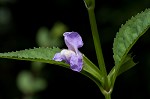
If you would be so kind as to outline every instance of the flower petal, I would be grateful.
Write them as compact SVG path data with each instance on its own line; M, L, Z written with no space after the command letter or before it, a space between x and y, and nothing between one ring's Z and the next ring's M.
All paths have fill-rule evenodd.
M82 55L78 49L79 48L83 46L83 42L81 36L76 32L66 32L63 34L65 42L68 48L69 49L63 49L60 53L56 53L53 59L53 60L58 61L62 61L63 59L66 63L70 64L70 68L74 71L80 72L82 70L83 64L83 59Z
M60 53L56 53L54 56L53 60L58 61L64 61L62 60L67 61L65 62L69 64L70 62L71 56L77 54L75 52L71 50L63 49Z
M53 58L53 60L58 61L62 61L62 57L60 53L56 53Z
M63 49L61 52L61 56L62 60L67 61L65 62L69 64L70 62L70 60L71 56L77 54L75 52L71 50Z
M78 48L79 48L83 46L83 42L81 36L76 32L66 32L63 34L65 42L69 50L76 51L74 52L78 53Z
M72 55L70 61L70 68L74 71L80 72L82 69L83 63L82 59L82 55L81 54L79 55Z

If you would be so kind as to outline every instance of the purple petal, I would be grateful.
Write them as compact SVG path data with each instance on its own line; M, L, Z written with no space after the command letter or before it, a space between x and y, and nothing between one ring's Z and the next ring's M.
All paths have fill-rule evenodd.
M74 71L80 72L82 69L83 62L82 59L82 55L81 54L79 55L72 55L71 59L70 60L70 68Z
M61 52L61 58L65 61L67 61L65 62L69 64L70 62L70 60L71 56L77 54L75 52L71 50L63 49Z
M62 58L60 53L56 53L54 56L53 60L58 61L62 61Z
M75 51L77 53L78 52L78 48L79 48L83 46L83 42L81 36L76 32L66 32L62 35L64 35L64 39L67 46L69 50Z
M83 46L83 42L81 36L76 32L66 32L63 34L65 42L68 48L68 50L66 49L62 50L60 53L56 53L53 59L53 60L58 61L62 61L63 59L66 63L70 64L70 68L74 71L80 72L82 69L83 63L83 59L82 55L78 49L79 48Z

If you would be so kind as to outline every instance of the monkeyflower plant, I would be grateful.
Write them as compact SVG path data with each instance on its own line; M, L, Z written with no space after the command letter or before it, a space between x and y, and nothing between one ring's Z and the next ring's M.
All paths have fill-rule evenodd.
M119 75L136 65L131 54L129 53L128 53L132 47L136 42L148 29L150 25L150 9L148 8L143 11L130 19L123 25L121 27L117 33L113 43L113 50L114 66L109 73L106 70L106 68L104 60L100 41L94 12L95 4L95 0L84 0L89 16L90 25L94 43L96 56L97 56L98 66L97 66L84 55L84 52L80 52L79 50L83 45L82 37L81 37L79 33L72 31L74 32L66 32L63 34L65 43L68 48L69 49L61 49L57 47L49 48L50 47L44 48L44 47L29 49L14 52L10 52L0 53L0 58L6 58L13 59L30 61L34 61L57 65L57 66L61 66L72 70L72 71L80 73L88 77L97 85L101 92L105 97L105 99L111 99L111 94L113 90L116 79ZM89 45L85 45L83 46L87 46Z

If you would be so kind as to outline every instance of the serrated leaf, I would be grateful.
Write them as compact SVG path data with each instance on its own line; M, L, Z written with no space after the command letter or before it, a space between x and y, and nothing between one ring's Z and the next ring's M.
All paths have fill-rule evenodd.
M61 51L61 49L55 47L51 48L47 48L41 47L39 48L27 49L19 51L14 52L0 53L0 58L5 58L12 59L23 60L34 61L48 63L60 65L68 68L69 66L69 65L62 62L57 62L53 60L52 60L55 54L56 53Z
M140 37L144 34L149 27L150 25L150 9L146 9L145 11L140 13L141 14L138 14L134 17L133 17L123 25L121 27L119 30L120 31L116 34L116 38L114 39L113 48L113 53L114 53L113 57L115 62L115 66L118 66L118 68L125 58L127 54L131 48L139 38Z
M57 48L53 47L55 48L46 48L42 47L40 48L28 49L14 52L0 53L0 58L14 59L19 60L34 61L38 62L42 62L46 63L53 64L65 67L65 68L69 68L70 66L64 62L59 62L52 60L54 56L56 53L61 51L61 49ZM84 62L82 71L80 72L91 79L97 83L97 84L101 82L102 84L103 80L103 76L101 72L99 70L88 58L83 55L83 62Z

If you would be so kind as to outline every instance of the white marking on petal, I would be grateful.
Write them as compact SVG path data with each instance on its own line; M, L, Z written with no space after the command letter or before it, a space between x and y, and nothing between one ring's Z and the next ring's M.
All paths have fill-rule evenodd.
M76 53L75 52L71 50L63 49L61 52L61 56L65 56L67 60L70 59L71 55L75 55Z

